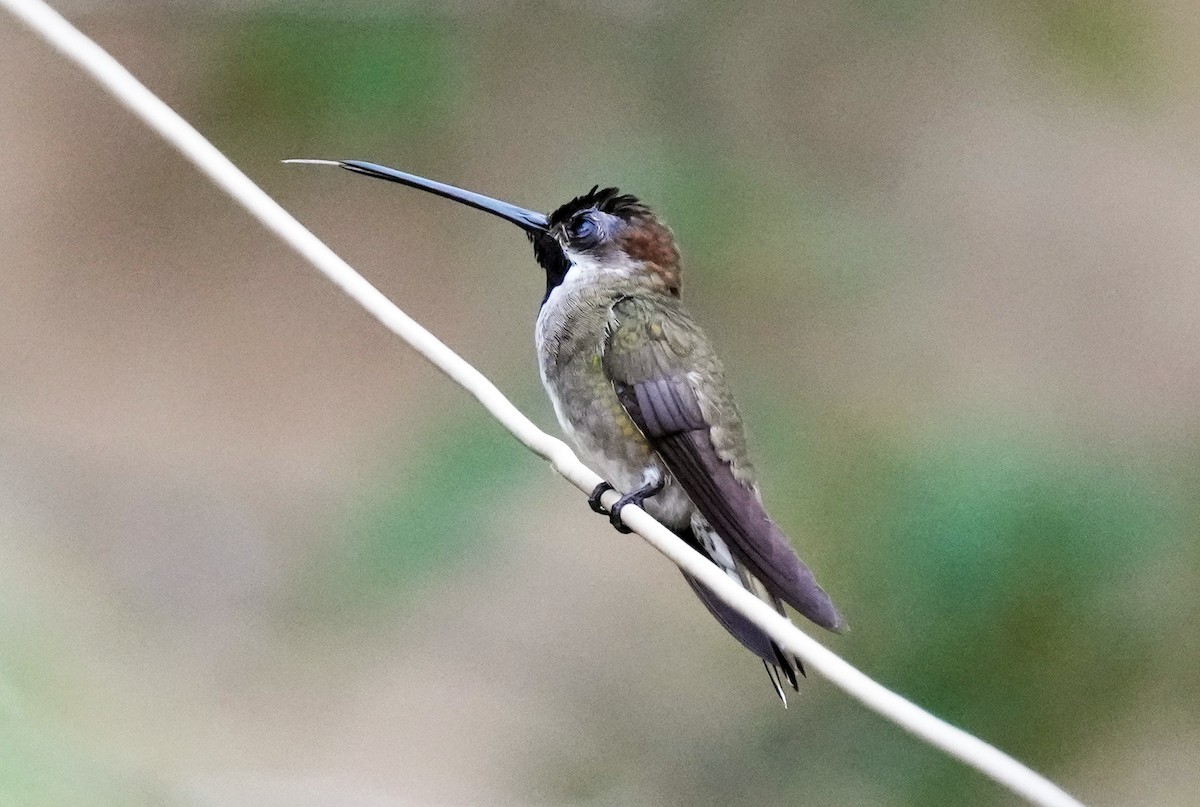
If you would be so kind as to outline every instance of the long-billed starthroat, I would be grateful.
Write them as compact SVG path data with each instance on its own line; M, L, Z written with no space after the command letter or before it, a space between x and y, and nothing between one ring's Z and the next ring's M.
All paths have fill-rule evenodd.
M727 385L724 370L709 341L681 302L681 260L672 232L638 199L612 188L594 188L545 215L449 185L362 161L321 161L440 195L503 218L524 230L547 280L544 295L534 329L541 378L563 429L576 444L584 459L607 479L589 497L593 510L607 514L614 528L628 532L619 515L626 504L636 503L753 593L784 614L785 603L820 626L839 633L846 627L838 611L763 507L748 454L742 419ZM686 579L709 611L739 642L762 659L778 695L784 700L783 681L795 688L801 661L783 650L762 631L693 578ZM607 511L599 504L602 493L614 488L624 495Z

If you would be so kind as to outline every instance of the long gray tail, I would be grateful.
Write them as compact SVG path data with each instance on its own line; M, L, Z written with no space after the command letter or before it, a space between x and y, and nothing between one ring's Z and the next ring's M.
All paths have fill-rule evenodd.
M799 659L784 653L773 640L751 621L731 607L698 581L685 573L684 577L697 596L719 623L745 647L762 659L774 689L786 707L787 701L781 683L781 679L798 692L797 673L804 676L804 671ZM690 528L679 531L680 537L692 547L712 560L709 554Z

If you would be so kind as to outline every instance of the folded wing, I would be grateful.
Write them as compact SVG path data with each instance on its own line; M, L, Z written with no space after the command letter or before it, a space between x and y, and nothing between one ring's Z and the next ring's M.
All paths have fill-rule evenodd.
M625 298L614 304L603 358L607 373L612 378L618 399L699 511L728 544L735 557L774 595L820 626L839 633L845 626L834 604L816 582L811 570L798 558L784 534L766 513L752 484L737 467L738 455L727 446L741 446L741 421L728 398L722 370L704 336L674 301ZM724 406L720 423L713 425L714 403ZM723 452L713 437L719 434Z

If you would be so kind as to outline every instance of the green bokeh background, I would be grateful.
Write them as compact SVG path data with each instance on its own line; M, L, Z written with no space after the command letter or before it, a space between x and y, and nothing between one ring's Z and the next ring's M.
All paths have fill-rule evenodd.
M88 4L65 11L410 313L463 353L548 429L554 419L538 385L529 331L542 287L522 237L490 219L408 191L278 160L295 156L369 158L546 209L596 183L618 185L648 201L674 227L686 257L686 296L725 354L748 420L769 506L850 619L850 634L821 639L885 684L1044 771L1092 804L1195 804L1200 746L1200 608L1197 219L1200 10L1141 3L859 1L839 3ZM664 560L590 516L579 497L447 382L279 246L94 87L10 19L0 19L0 143L0 354L0 804L1015 805L994 785L869 714L817 676L781 711L755 662L714 627Z

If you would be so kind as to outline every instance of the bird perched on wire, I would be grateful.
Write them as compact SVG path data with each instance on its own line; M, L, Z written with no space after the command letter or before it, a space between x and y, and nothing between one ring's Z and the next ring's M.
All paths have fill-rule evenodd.
M547 281L535 328L540 374L561 425L588 462L607 479L589 498L592 509L606 514L615 528L628 533L619 514L629 503L640 506L754 594L785 615L785 603L820 626L839 633L846 628L841 615L763 507L748 454L742 419L728 388L724 370L707 337L681 302L681 259L672 233L644 203L613 188L594 188L545 215L446 184L362 161L299 161L327 163L428 191L501 217L526 231ZM686 579L708 610L739 642L762 659L777 694L786 704L783 682L796 689L801 660L785 652L759 628L692 577ZM600 497L611 488L624 494L605 511Z

